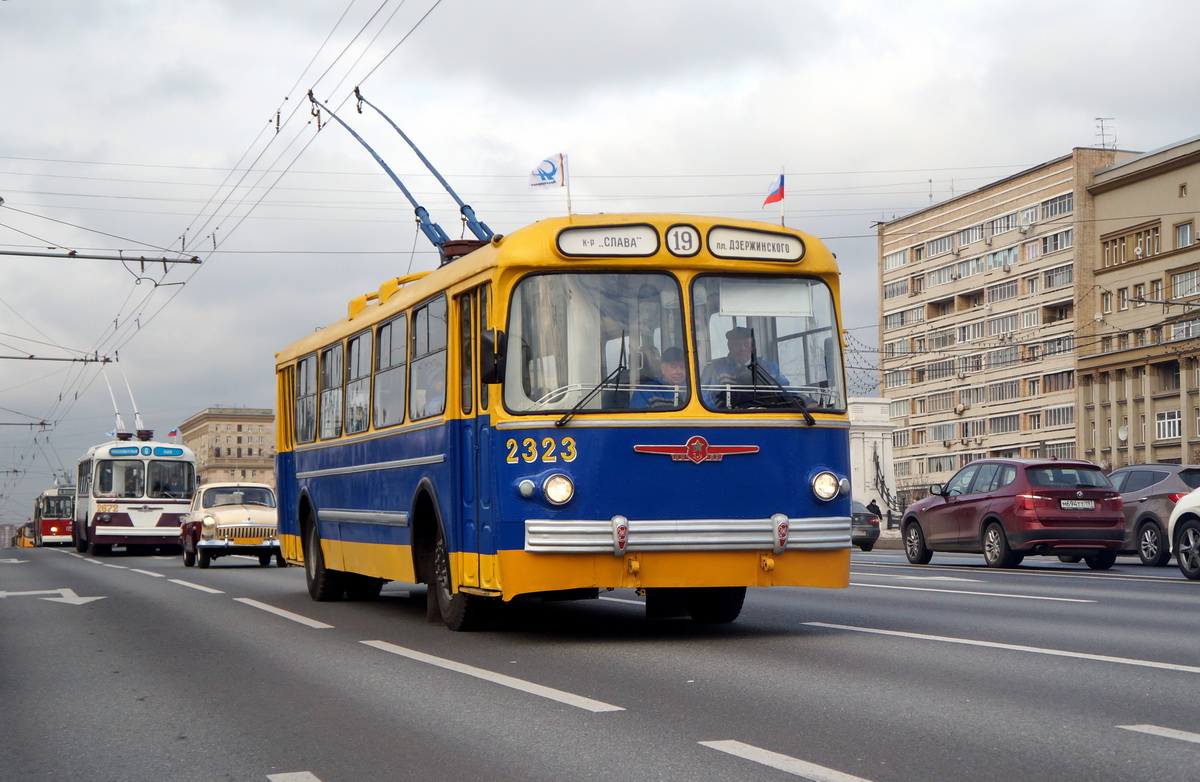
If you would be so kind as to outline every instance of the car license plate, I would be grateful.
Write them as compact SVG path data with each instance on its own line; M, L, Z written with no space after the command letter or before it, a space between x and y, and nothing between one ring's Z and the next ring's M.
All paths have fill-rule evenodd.
M1088 499L1079 499L1077 500L1060 500L1060 507L1065 510L1094 510L1096 501Z

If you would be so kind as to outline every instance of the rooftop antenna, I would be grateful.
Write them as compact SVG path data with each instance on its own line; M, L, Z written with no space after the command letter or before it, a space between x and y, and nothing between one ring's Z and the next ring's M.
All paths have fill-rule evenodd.
M1100 140L1100 145L1101 149L1116 149L1116 136L1115 131L1111 131L1112 139L1111 146L1108 141L1108 137L1110 133L1110 129L1106 127L1105 123L1114 121L1115 118L1109 117L1096 117L1097 127L1097 136Z
M464 221L467 227L478 240L490 241L493 235L492 230L485 224L478 220L471 206L465 204L431 163L405 133L380 109L363 96L359 87L355 87L354 93L358 103L358 112L362 113L362 104L369 106L382 116L396 132L412 149L421 161L458 205Z

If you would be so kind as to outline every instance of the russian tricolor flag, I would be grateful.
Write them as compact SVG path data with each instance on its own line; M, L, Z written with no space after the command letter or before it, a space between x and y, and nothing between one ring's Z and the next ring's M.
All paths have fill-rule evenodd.
M773 182L766 198L763 203L763 206L773 203L783 201L785 194L784 179L784 175L780 173L780 176Z
M168 432L168 436L171 437L177 437L178 435L178 429L176 428L177 429L172 429Z

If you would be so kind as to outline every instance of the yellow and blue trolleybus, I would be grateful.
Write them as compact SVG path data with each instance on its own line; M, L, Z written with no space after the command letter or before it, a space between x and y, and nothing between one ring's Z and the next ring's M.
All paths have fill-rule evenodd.
M349 303L348 316L277 353L277 471L282 549L289 562L305 565L308 589L314 600L373 599L387 580L428 584L429 612L455 630L478 626L495 605L521 597L596 597L602 589L633 588L644 592L648 616L688 615L701 622L729 622L739 615L747 586L847 587L851 523L846 402L836 261L823 242L798 230L743 220L664 214L605 214L546 219L505 236L447 243L441 268L394 279Z

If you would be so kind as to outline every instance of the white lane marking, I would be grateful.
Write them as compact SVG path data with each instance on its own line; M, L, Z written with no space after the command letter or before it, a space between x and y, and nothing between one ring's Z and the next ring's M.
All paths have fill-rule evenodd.
M608 601L631 604L638 605L644 605L644 601L625 598L602 596L599 599Z
M160 578L165 577L166 574L134 568L130 568L131 573L132 572Z
M131 569L127 566L123 566L109 563L105 563L103 566L108 568L121 569Z
M285 773L268 775L267 778L271 782L322 782L319 778L307 771L300 772L289 772Z
M980 579L973 579L950 576L918 576L908 575L878 574L878 577L886 577L901 580L940 581L944 582L948 581L955 582L978 583L985 583ZM865 576L871 574L861 574Z
M223 591L215 589L195 583L177 579L169 579L170 582L211 594L224 594Z
M729 740L720 741L700 741L700 745L714 749L779 770L817 782L868 782L862 778L847 774L789 756L756 747L739 741Z
M88 563L100 566L106 564L98 560L84 557L82 560Z
M624 708L505 675L468 665L437 657L382 641L362 641L361 643L387 652L463 674L596 713L605 712L624 711Z
M1200 744L1200 734L1190 732L1150 725L1119 725L1115 727L1127 730L1138 732Z
M324 623L281 609L271 606L249 598L234 598L235 602L239 602L296 622L317 629L333 629L332 625Z
M805 625L834 629L915 639L1031 653L1093 661L1112 663L1187 673L1200 674L1200 667L1068 651L1011 644L897 631L815 622L809 622Z
M1023 595L962 590L892 585L881 585L851 582L849 586L871 588L916 591L935 592L945 594L954 594L1006 598L1051 601L1079 603L1097 603L1095 600Z

